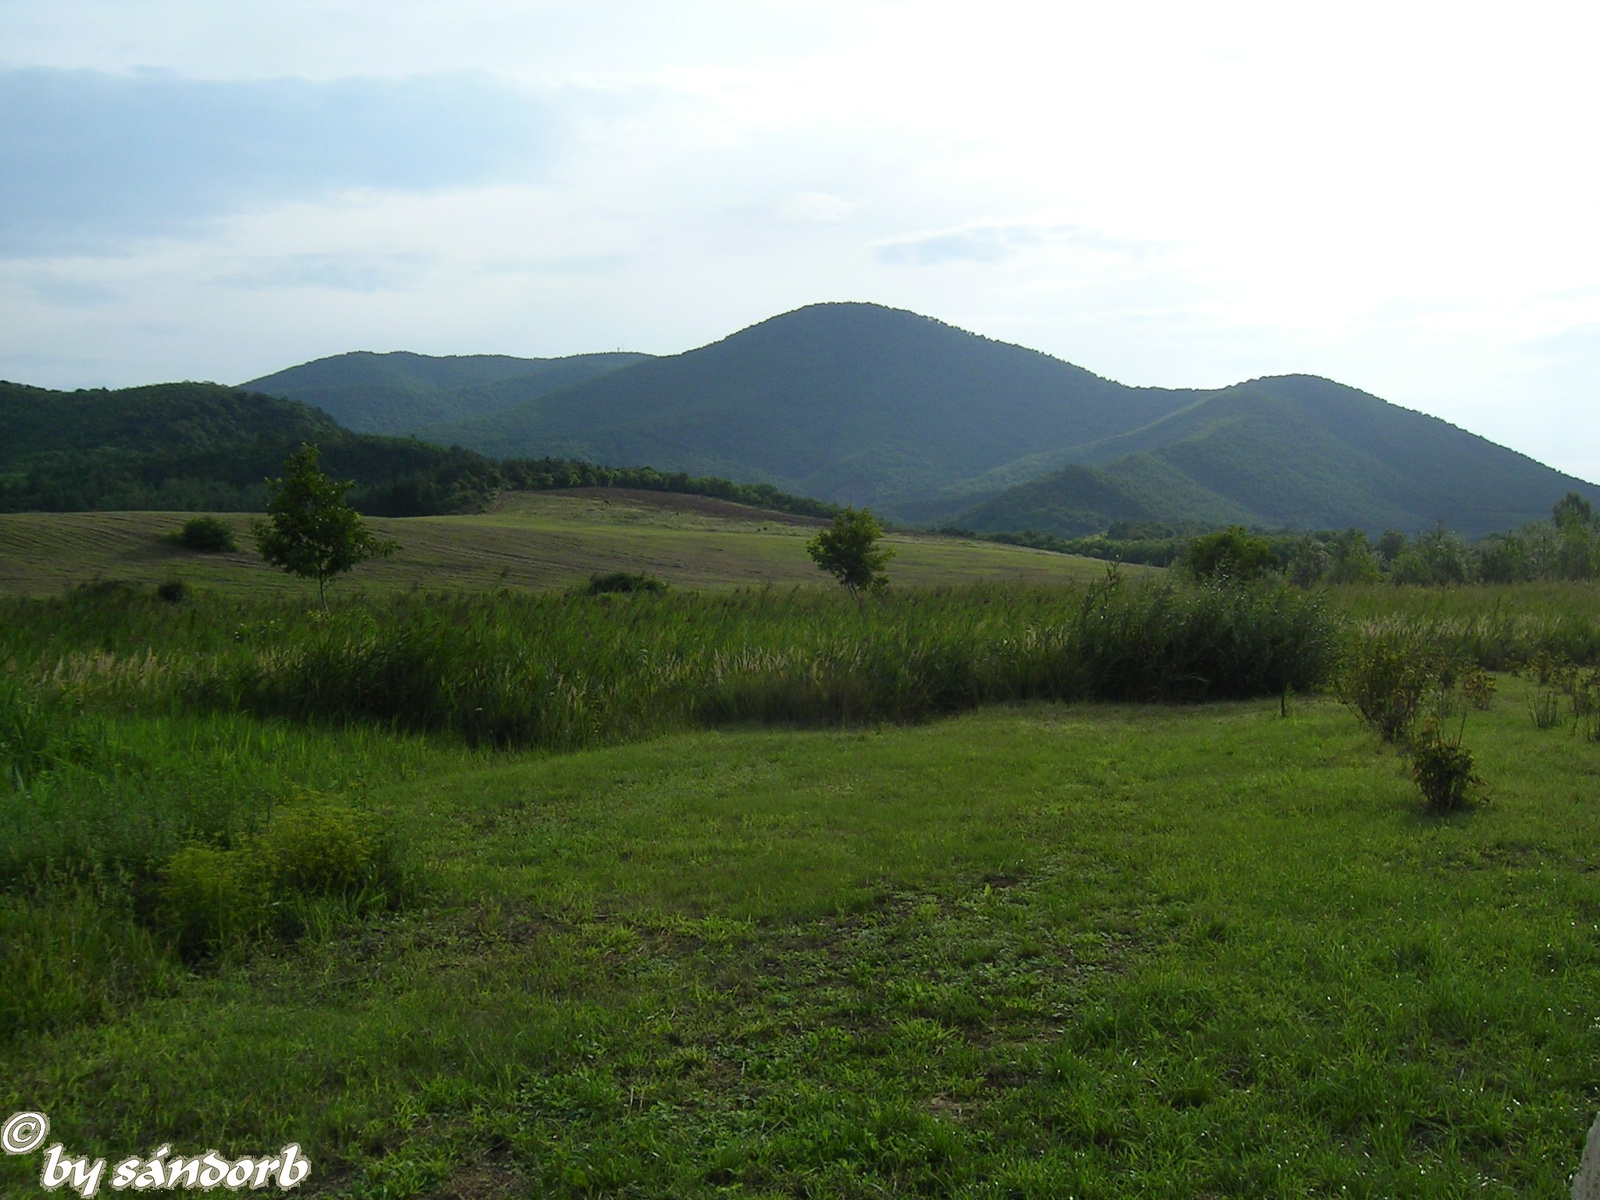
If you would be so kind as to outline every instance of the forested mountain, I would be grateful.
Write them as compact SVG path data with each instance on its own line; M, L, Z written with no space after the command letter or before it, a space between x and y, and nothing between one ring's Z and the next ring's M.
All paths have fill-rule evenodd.
M324 410L346 427L361 432L404 434L429 424L476 417L586 381L649 357L625 352L588 354L546 359L485 355L435 357L405 352L382 353L352 352L292 367L241 385L244 389L301 401Z
M764 485L550 459L497 462L461 448L447 449L417 440L356 433L342 428L326 414L300 403L214 384L182 383L125 389L59 392L0 381L0 511L72 511L126 509L260 511L266 499L265 479L281 474L286 457L306 441L320 445L324 469L337 478L355 481L351 503L368 514L405 517L475 508L499 490L613 486L698 494L807 515L827 515L833 507Z
M1421 531L1440 522L1471 535L1539 520L1569 489L1600 498L1600 490L1439 420L1330 381L1301 375L1264 379L1213 391L1129 388L1040 353L981 337L912 313L866 304L825 304L786 313L695 351L649 360L576 386L472 420L421 429L418 436L498 454L561 454L620 464L639 463L769 481L783 488L843 503L868 504L898 519L989 530L1030 528L1069 537L1101 529L1115 521L1153 521L1190 528L1235 523L1279 527Z
M556 359L353 354L302 365L259 380L392 425L424 414L506 404L468 420L423 426L414 440L354 433L305 403L215 385L187 384L68 394L0 384L0 505L11 508L255 507L286 453L302 441L318 441L329 469L361 484L355 498L371 512L448 512L504 486L542 486L606 468L631 470L631 486L658 486L670 476L718 476L763 486L766 494L864 505L906 522L1077 537L1131 522L1191 530L1237 524L1279 529L1357 528L1417 533L1442 524L1470 537L1540 521L1569 490L1600 502L1600 489L1444 422L1325 379L1284 375L1210 391L1131 388L1041 353L991 340L915 314L868 304L824 304L775 317L702 348L667 357L615 354Z
M497 455L560 454L619 464L641 463L773 482L789 490L896 511L900 502L1044 453L1048 458L1008 483L1060 464L1047 455L1136 429L1190 402L1198 393L1128 388L1038 352L988 339L912 313L866 304L825 304L778 316L703 348L644 362L546 397L469 421L419 430L419 435Z
M1397 407L1367 393L1307 375L1260 379L1204 395L1197 402L1141 429L1073 450L1078 464L1001 493L946 518L979 531L1031 528L1067 537L1097 531L1112 521L1150 521L1190 527L1237 523L1272 528L1358 528L1414 532L1442 524L1470 537L1511 528L1545 516L1556 499L1574 490L1600 500L1600 489L1433 417Z

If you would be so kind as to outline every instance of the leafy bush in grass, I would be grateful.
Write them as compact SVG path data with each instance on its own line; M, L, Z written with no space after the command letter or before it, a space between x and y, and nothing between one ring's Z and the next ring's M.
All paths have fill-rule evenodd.
M202 553L223 553L237 550L236 534L230 524L216 516L200 516L189 520L177 531L169 536L169 540L183 548Z
M176 942L180 952L190 957L212 952L227 944L255 934L264 926L268 911L267 895L249 869L247 856L241 851L199 845L182 848L169 862L161 889L155 923Z
M1347 648L1334 681L1339 699L1354 712L1388 744L1404 744L1422 712L1424 699L1440 674L1437 651L1408 638L1390 634L1355 639Z
M583 591L588 595L642 592L664 592L668 585L659 578L647 574L618 571L605 574L594 573Z
M1423 797L1425 808L1431 813L1446 814L1460 811L1468 806L1471 790L1483 782L1474 772L1474 755L1458 741L1446 738L1437 725L1430 724L1410 747L1412 777Z
M278 809L264 829L232 850L194 844L179 850L167 864L155 920L187 957L201 956L264 932L294 937L331 904L334 915L355 918L397 907L410 889L389 839L377 836L369 822L349 807L317 798Z

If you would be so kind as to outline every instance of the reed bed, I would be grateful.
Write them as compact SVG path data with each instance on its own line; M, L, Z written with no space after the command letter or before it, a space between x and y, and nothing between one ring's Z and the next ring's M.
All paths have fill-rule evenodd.
M1582 665L1600 665L1600 583L1526 583L1431 588L1378 585L1333 589L1331 608L1350 624L1353 636L1401 636L1495 671L1518 670L1542 654Z
M10 604L0 652L21 676L50 693L125 711L238 713L336 725L367 721L406 731L450 734L474 745L571 749L687 727L751 722L800 725L924 719L989 703L1042 699L1189 702L1307 690L1320 683L1333 654L1335 627L1319 597L1271 585L1249 589L1129 584L1115 578L1088 588L978 588L907 591L863 602L825 591L766 589L715 595L415 595L342 607L327 620L280 602L240 603L205 597L173 606L127 589Z

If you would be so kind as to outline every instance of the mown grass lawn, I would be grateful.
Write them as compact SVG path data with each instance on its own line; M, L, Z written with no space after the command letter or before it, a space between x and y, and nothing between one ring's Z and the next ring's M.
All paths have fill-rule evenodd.
M818 523L687 495L508 494L485 513L367 521L374 532L400 544L395 556L364 564L330 589L338 597L358 593L381 596L420 587L558 589L585 583L592 574L621 570L654 574L676 587L712 589L757 585L833 587L804 551ZM256 551L247 514L222 514L237 535L238 551L212 555L181 549L164 540L194 514L167 512L97 512L93 513L0 513L0 595L44 596L96 580L119 579L149 585L173 579L239 596L305 596L309 585L264 563ZM1033 585L1084 582L1104 575L1101 561L994 543L914 533L895 533L888 538L896 553L891 575L901 586L955 585L986 581ZM1160 574L1155 568L1127 567L1129 578Z
M240 1154L299 1140L316 1166L316 1189L359 1196L1563 1196L1600 1092L1600 745L1531 725L1520 681L1506 678L1494 711L1469 717L1466 737L1490 786L1488 805L1453 819L1423 818L1399 760L1334 703L1241 703L1188 708L1056 706L992 709L913 728L695 733L560 757L448 756L365 789L431 882L422 906L364 926L331 927L197 971L110 1021L22 1039L0 1051L0 1106L44 1110L68 1148L120 1157L162 1144ZM4 1158L0 1183L22 1195L35 1159Z

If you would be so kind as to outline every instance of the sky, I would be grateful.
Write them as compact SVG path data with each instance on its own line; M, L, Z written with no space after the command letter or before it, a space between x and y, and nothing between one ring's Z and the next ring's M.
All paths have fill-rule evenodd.
M1232 3L804 0L344 0L0 0L0 377L54 387L115 386L184 378L236 383L317 357L358 349L549 356L620 348L674 354L810 302L860 299L909 309L1060 357L1127 384L1210 387L1288 371L1324 375L1438 416L1589 480L1600 480L1600 71L1600 7L1591 3Z

